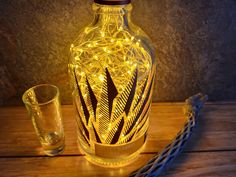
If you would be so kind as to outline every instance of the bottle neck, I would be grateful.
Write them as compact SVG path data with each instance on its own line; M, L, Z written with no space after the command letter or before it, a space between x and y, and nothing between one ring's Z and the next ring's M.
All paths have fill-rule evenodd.
M102 5L95 3L93 5L94 14L95 12L94 18L93 25L97 25L100 27L106 28L110 26L117 27L118 29L123 28L128 28L129 26L131 10L132 10L132 6L131 4L121 5Z

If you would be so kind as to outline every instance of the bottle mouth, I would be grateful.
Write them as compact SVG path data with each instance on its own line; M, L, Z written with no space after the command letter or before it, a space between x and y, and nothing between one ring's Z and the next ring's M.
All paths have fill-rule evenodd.
M94 0L95 3L103 5L123 5L131 3L131 0Z

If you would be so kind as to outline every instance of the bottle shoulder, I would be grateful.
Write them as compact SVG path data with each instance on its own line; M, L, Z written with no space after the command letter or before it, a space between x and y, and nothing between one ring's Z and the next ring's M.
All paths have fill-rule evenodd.
M73 44L71 51L69 66L70 70L74 70L76 68L80 73L82 79L82 75L88 76L88 80L91 82L96 80L96 82L103 81L106 74L104 74L106 69L108 70L112 78L117 78L113 81L120 91L123 89L119 86L127 84L137 70L138 76L138 82L143 83L151 74L155 68L155 56L148 37L141 29L136 28L137 31L130 30L125 28L112 31L101 29L100 27L92 26L88 26L81 31L77 39Z
M79 32L77 37L73 42L73 46L78 48L86 46L92 46L101 43L103 43L103 45L112 45L116 42L119 43L130 44L132 48L132 45L138 44L143 46L149 50L154 50L153 47L152 43L148 35L139 27L133 24L128 28L124 28L120 27L116 29L111 25L110 28L108 27L104 29L103 27L98 25L95 26L92 24L84 28Z

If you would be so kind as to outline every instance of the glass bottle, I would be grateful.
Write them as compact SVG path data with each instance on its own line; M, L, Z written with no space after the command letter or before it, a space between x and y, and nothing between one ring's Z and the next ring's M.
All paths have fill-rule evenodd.
M86 157L89 161L102 166L116 167L126 165L136 158L143 148L146 141L146 135L149 124L149 115L156 64L155 63L155 56L148 37L142 30L131 22L130 18L130 14L132 7L129 0L94 0L93 9L95 13L93 22L82 30L71 46L69 64L69 72L72 89L73 102L75 107L78 130L78 142L80 150L85 153Z

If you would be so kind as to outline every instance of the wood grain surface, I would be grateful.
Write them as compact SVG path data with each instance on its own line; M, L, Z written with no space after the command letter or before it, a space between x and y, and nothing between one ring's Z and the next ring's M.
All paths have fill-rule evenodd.
M70 105L62 107L64 125L66 141L66 149L62 155L55 157L46 157L43 153L35 133L30 119L24 107L0 107L0 177L19 176L38 176L42 177L65 176L126 176L133 171L139 168L143 165L173 139L177 133L183 126L184 122L186 121L182 111L182 107L184 103L153 103L150 118L150 123L149 134L146 147L137 160L132 164L123 168L111 169L107 169L93 165L86 161L82 154L78 151L76 140L76 125L74 115L73 107ZM161 176L170 177L177 177L208 176L215 177L219 176L226 177L236 177L236 102L221 102L219 103L210 103L206 104L199 118L197 127L187 146L179 157Z

